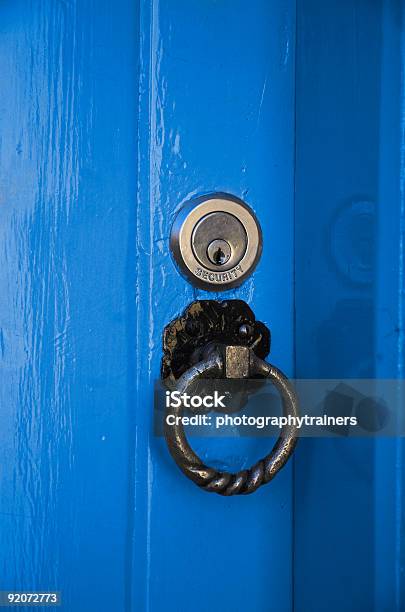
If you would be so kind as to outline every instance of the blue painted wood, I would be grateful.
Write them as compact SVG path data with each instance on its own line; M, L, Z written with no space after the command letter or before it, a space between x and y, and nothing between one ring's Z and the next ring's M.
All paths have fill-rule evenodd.
M192 3L183 0L173 3L141 2L141 85L139 133L139 175L137 243L138 261L137 304L137 395L136 404L135 509L133 557L133 609L216 610L268 610L272 601L279 611L292 609L292 478L291 465L271 484L248 498L224 499L201 492L181 475L169 457L164 442L151 436L152 383L159 373L162 328L194 299L215 296L194 289L178 275L167 249L170 226L176 211L187 198L209 191L228 191L246 200L258 214L266 238L262 260L252 279L239 289L224 295L246 299L258 316L273 328L273 360L291 375L293 359L293 195L294 119L294 2L260 1L248 6L242 0ZM192 440L202 457L228 469L248 465L268 447L259 440Z
M405 16L403 3L397 0L387 0L383 3L382 20L383 43L381 57L381 96L380 119L381 131L379 177L379 197L380 205L377 230L378 255L376 270L376 378L404 379L405 372L404 306L405 302L404 253L405 224L404 177L405 150L404 133L404 118ZM403 438L376 441L375 452L375 608L399 611L405 608L405 586L403 571L405 559L404 540L404 487L405 483L404 464L405 452ZM405 407L405 398L398 395L398 406ZM398 417L403 422L403 410L399 410Z
M403 378L403 250L404 228L403 182L403 14L402 2L322 2L318 0L303 0L297 4L297 74L296 243L296 376L312 378ZM392 440L302 440L296 454L295 537L295 609L302 612L331 610L360 611L403 610L403 441Z
M193 299L208 295L194 289L179 276L168 254L169 227L177 209L190 196L213 190L226 190L246 200L258 214L266 237L263 258L252 280L227 296L244 298L273 330L273 360L289 374L293 371L293 248L294 68L295 8L292 0L259 1L248 7L245 2L142 2L92 0L22 2L2 2L0 56L3 85L1 130L0 283L1 372L0 505L0 588L61 590L67 610L268 610L270 600L280 611L292 609L292 472L290 464L272 484L249 498L227 500L203 493L183 477L169 457L163 442L152 434L152 386L159 373L162 328ZM199 452L209 461L215 458L225 467L243 466L261 454L268 445L258 440L196 441Z
M112 4L105 1L14 1L0 4L0 71L2 76L0 194L0 398L1 416L0 461L0 589L61 590L65 610L122 610L130 606L130 457L134 454L129 442L134 403L135 273L135 219L137 151L136 120L138 53L138 24L135 3L120 0Z
M295 8L293 0L174 2L78 0L24 2L17 0L0 6L0 68L3 79L0 121L0 403L2 422L0 437L0 589L61 589L66 610L211 610L254 611L399 610L403 609L403 446L401 441L300 441L293 482L292 461L272 483L248 498L223 499L200 491L181 475L152 429L153 384L159 373L162 328L195 298L244 298L273 330L272 360L289 374L305 377L404 377L403 301L404 293L403 83L404 21L401 0L347 2L300 0ZM214 190L229 191L250 203L261 221L265 239L263 258L253 277L243 287L221 296L194 289L178 274L167 249L170 226L178 208L190 197ZM267 440L192 440L205 460L230 469L247 465L267 449Z

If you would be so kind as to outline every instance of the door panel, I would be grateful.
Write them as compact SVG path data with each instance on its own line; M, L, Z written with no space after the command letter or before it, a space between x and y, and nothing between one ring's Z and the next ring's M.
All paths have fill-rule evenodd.
M134 3L119 0L112 11L111 2L3 1L0 8L0 56L2 81L1 132L0 273L0 404L1 408L0 459L0 589L61 590L65 610L122 610L129 606L130 552L129 524L133 505L130 496L132 443L129 439L134 406L135 268L135 219L137 150L136 115L139 24Z
M404 378L403 295L403 77L403 3L394 1L329 2L302 0L297 7L297 74L296 101L297 115L296 200L296 377L301 378ZM295 537L295 599L297 612L332 610L389 612L404 609L402 569L403 565L403 439L360 439L301 440L296 456Z
M177 208L190 196L216 190L228 191L246 200L259 216L265 236L263 259L254 276L240 289L225 295L245 299L273 331L272 359L291 375L293 362L293 211L295 3L291 2L173 2L54 2L43 0L39 2L3 2L0 11L3 90L1 161L0 254L1 399L2 417L0 453L1 475L0 586L4 589L59 589L67 610L247 610L292 609L292 470L290 464L271 485L246 498L224 499L204 493L187 481L170 459L162 439L153 436L153 381L159 376L162 327L196 297L220 297L195 290L179 276L168 253L169 228ZM208 459L219 458L222 466L238 467L261 455L268 445L257 440L196 440L196 447Z
M251 495L229 498L204 493L181 474L153 427L153 389L160 372L163 327L195 299L244 299L272 331L271 360L291 377L404 377L404 200L403 7L400 0L323 2L319 0L233 0L118 0L4 1L0 5L0 70L2 77L0 136L0 589L60 591L66 611L209 611L400 611L403 607L403 445L401 440L301 440L294 458L271 484ZM240 288L221 294L194 289L178 272L168 251L169 229L178 210L189 198L220 190L244 199L258 215L264 235L263 257L253 276ZM269 450L266 438L192 438L193 446L206 462L230 470L247 466Z
M270 600L280 611L292 609L292 476L291 465L269 486L248 497L224 499L201 492L180 473L168 455L164 441L151 436L152 384L159 375L162 328L194 299L224 298L195 289L178 275L167 248L170 225L179 206L190 197L212 191L228 191L246 200L258 214L265 238L263 256L256 273L240 289L225 293L225 297L240 298L252 305L257 316L271 327L273 334L272 359L290 375L293 362L293 247L294 65L294 6L292 2L256 2L249 6L244 2L184 2L141 4L142 51L139 136L140 158L138 203L137 350L137 396L134 411L137 441L135 460L135 512L133 553L134 603L142 608L162 609L163 602L177 610L268 610ZM227 469L248 465L269 447L258 439L206 439L192 441L205 460L214 460Z

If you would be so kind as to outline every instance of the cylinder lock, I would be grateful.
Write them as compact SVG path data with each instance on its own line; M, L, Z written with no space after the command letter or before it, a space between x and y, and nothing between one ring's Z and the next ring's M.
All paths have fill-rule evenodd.
M262 248L262 238L260 226L252 210L243 202L236 197L225 194L215 194L194 199L190 201L181 209L176 217L171 231L170 246L175 260L181 270L193 284L206 290L217 291L227 290L241 284L253 271L260 257Z

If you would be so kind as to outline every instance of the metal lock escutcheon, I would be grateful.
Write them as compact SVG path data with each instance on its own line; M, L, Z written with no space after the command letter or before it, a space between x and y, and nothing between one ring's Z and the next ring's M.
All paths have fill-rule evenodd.
M252 210L240 198L222 193L217 193L193 199L183 206L176 217L171 230L170 246L174 259L181 271L195 286L212 291L221 291L230 289L239 285L252 273L260 258L262 249L262 235L259 223Z

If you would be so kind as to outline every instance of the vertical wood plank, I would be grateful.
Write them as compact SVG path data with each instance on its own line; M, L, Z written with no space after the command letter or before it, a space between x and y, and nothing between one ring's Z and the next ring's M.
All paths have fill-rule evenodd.
M190 1L168 2L141 2L141 60L138 223L137 334L136 488L135 493L133 610L159 610L168 607L178 611L233 610L290 610L292 605L292 475L291 464L269 486L248 497L225 499L201 491L182 475L169 456L163 440L154 437L151 430L152 384L159 375L162 328L195 299L244 298L259 316L273 331L272 360L291 375L293 362L293 218L295 2ZM228 191L246 200L255 210L261 222L265 241L262 261L252 278L240 289L224 294L209 294L195 289L179 276L169 255L168 242L170 227L176 211L189 197L217 190ZM229 469L251 463L268 449L269 440L203 439L194 444L204 458Z
M129 420L132 409L134 358L135 217L137 152L136 125L138 26L135 3L79 0L2 2L0 9L0 70L2 78L0 165L0 476L0 589L61 590L65 610L123 610L128 596L129 561L130 473Z

